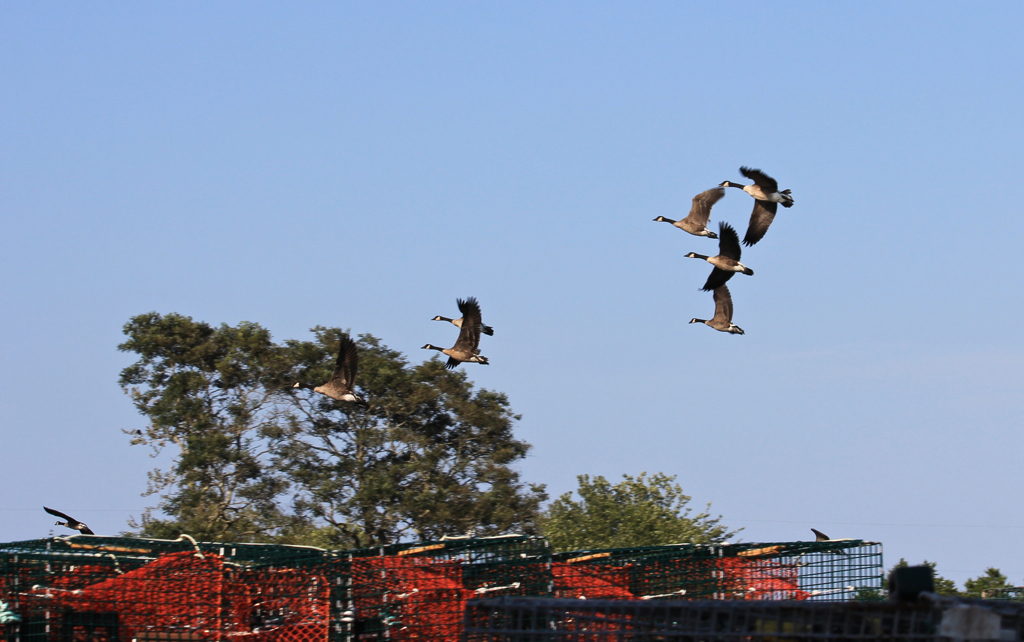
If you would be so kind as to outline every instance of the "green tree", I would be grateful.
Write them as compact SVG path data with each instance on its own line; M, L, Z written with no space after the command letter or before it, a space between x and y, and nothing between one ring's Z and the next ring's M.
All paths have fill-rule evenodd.
M334 546L353 547L388 543L405 538L430 539L473 531L482 536L513 531L535 533L540 503L547 498L542 486L525 486L510 465L525 457L530 445L515 439L512 432L516 419L504 394L486 390L474 390L463 369L447 370L437 358L412 366L398 352L389 349L372 336L361 335L358 385L370 402L367 409L304 391L289 391L290 408L284 417L275 461L298 489L294 504L297 513L320 525L311 537ZM325 381L333 366L340 330L317 327L314 341L288 341L287 346L295 380Z
M203 540L266 541L287 525L289 518L279 510L275 499L287 489L288 481L269 466L264 431L274 423L274 384L287 367L265 329L251 323L216 328L181 315L149 313L133 317L123 328L128 338L118 349L138 354L138 361L121 372L120 383L140 412L148 417L150 423L144 433L133 438L133 444L149 444L156 455L169 446L178 449L170 469L150 471L147 495L160 495L159 509L168 519L154 519L152 509L145 510L140 523L130 523L141 535L172 538L183 531Z
M997 569L989 566L986 570L984 575L971 579L965 580L965 596L978 598L987 597L986 591L996 591L1000 589L1013 588L1006 576Z
M546 499L542 486L525 486L510 465L525 457L530 445L515 439L511 431L517 418L504 394L475 389L462 370L448 371L435 359L413 366L369 334L361 336L357 385L370 401L368 410L290 386L297 380L319 383L329 378L342 330L316 327L314 340L275 344L266 330L251 322L216 328L180 315L149 313L129 320L121 350L138 354L139 360L121 373L121 384L151 424L132 443L152 445L154 452L177 448L170 469L151 471L147 494L160 496L158 520L149 509L133 527L145 536L174 537L182 531L201 539L295 543L350 547L476 531L482 534L535 530L540 503Z
M724 542L737 531L728 532L720 523L721 517L713 518L706 511L693 516L687 505L691 500L674 481L676 477L657 473L648 478L646 471L635 478L625 474L623 481L614 485L602 477L578 476L578 501L574 500L571 492L564 494L550 504L542 517L542 530L556 551L659 545L677 543L694 543L703 544Z
M939 575L936 570L937 563L925 561L921 564L931 568L932 570L935 588L935 593L939 595L955 597L964 595L957 589L955 582ZM895 569L906 567L910 565L905 559L901 558L886 574L886 586L888 586L888 581Z

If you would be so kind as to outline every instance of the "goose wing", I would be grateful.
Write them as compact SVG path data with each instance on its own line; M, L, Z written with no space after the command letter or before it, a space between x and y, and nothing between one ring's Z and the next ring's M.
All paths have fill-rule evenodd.
M343 394L354 392L354 382L358 366L358 349L355 341L347 335L342 335L339 345L339 350L334 371L330 380L321 387L329 397L339 399Z
M44 506L44 510L48 513L64 520L70 524L77 523L79 522L68 515L54 509L49 508Z
M811 528L812 532L816 535L816 541L829 541L830 539L829 537L817 529Z
M693 197L691 209L687 217L684 219L698 225L706 226L709 220L712 206L724 197L725 193L725 187L719 187L707 190Z
M732 226L722 221L719 225L720 232L719 245L719 255L738 261L740 260L742 251L737 232Z
M456 300L462 316L462 326L457 340L453 348L454 351L475 353L479 344L482 325L481 321L482 315L479 305L475 297L470 297L465 300L460 299Z
M723 285L714 289L713 297L715 304L715 313L713 321L726 324L731 323L733 315L733 304L730 292L727 286Z
M776 215L778 204L774 202L755 200L755 204L750 219L747 231L743 240L743 245L752 246L762 239Z
M339 352L334 373L332 379L344 384L351 390L354 386L354 382L358 366L358 349L355 341L349 335L344 335L341 340L339 346Z
M740 168L740 173L745 177L751 180L761 188L766 194L770 194L778 192L778 184L776 180L762 172L760 169L755 169L744 166Z
M719 268L715 267L712 271L702 289L702 290L707 291L715 290L723 286L735 273L730 271L722 270ZM717 301L716 303L716 316L717 314Z
M48 513L64 520L69 528L76 530L83 534L91 535L95 534L88 526L66 514L56 510L44 506L44 510Z

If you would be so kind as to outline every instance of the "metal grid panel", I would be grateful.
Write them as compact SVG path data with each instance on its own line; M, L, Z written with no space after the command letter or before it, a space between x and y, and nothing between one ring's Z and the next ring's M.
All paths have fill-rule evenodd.
M738 601L635 601L502 598L494 600L472 600L467 605L464 642L752 642L850 641L883 640L918 642L956 638L963 640L979 634L978 621L995 619L986 635L1005 642L1021 641L1024 618L1020 610L995 610L979 602L957 601L952 603L904 604L882 602ZM964 606L972 612L964 618Z
M549 549L547 541L540 537L512 536L489 538L457 538L434 542L410 543L339 553L330 571L332 586L332 640L347 642L355 640L455 640L460 636L466 600L483 595L550 595Z
M236 642L312 642L326 639L328 628L328 587L326 579L315 571L323 561L324 550L302 547L197 543L188 538L170 541L76 535L0 545L0 598L21 621L6 625L8 642L160 642L172 640L232 640Z
M731 545L682 545L571 552L555 555L552 559L555 597L600 599L726 599L841 601L868 597L880 593L883 583L881 544L856 540L828 542L755 543Z

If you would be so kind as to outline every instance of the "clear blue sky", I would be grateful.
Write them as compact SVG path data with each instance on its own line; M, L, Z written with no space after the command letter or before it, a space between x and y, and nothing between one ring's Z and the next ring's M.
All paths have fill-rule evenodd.
M476 295L496 333L483 344L492 366L465 366L479 385L507 392L522 418L517 433L535 446L521 471L555 495L574 488L576 474L672 473L700 506L707 502L749 541L808 539L812 525L833 536L882 540L887 562L931 560L958 583L993 564L1024 584L1021 451L1024 371L1021 190L1024 173L1024 6L1018 3L379 3L245 3L3 4L0 8L0 434L0 542L48 535L53 521L39 506L56 506L111 534L153 500L140 497L152 460L119 431L145 425L115 382L131 356L115 351L128 317L148 311L177 312L213 323L260 322L279 340L305 337L317 323L372 333L416 360L429 356L419 346L453 336L430 317L454 312L454 298ZM716 246L651 219L682 216L693 194L738 176L739 165L761 167L793 191L797 205L780 213L765 239L742 256L756 274L731 281L740 337L685 322L712 314L711 295L699 292L710 267L682 255ZM732 189L712 215L744 229L753 201Z

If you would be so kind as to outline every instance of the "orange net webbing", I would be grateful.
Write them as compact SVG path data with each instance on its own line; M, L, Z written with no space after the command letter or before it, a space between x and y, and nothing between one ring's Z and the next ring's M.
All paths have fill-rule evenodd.
M593 599L635 599L635 595L629 589L629 565L620 566L602 565L579 563L553 562L551 568L554 584L554 596L562 598Z
M720 566L724 574L730 598L754 600L804 600L810 597L809 593L799 588L799 567L794 564L787 564L777 560L769 560L733 557L719 559Z
M196 555L193 551L164 554L143 567L111 577L109 568L84 566L52 579L48 586L34 586L30 595L38 608L43 606L49 611L88 614L116 614L119 640L144 640L187 639L220 640L239 638L259 642L312 642L328 639L328 586L321 576L309 572L264 570L235 571L225 566L223 558L214 554Z
M465 603L474 593L464 588L461 563L456 560L440 560L422 557L382 556L352 560L353 589L356 617L362 620L376 618L387 631L390 640L457 640L461 632Z

